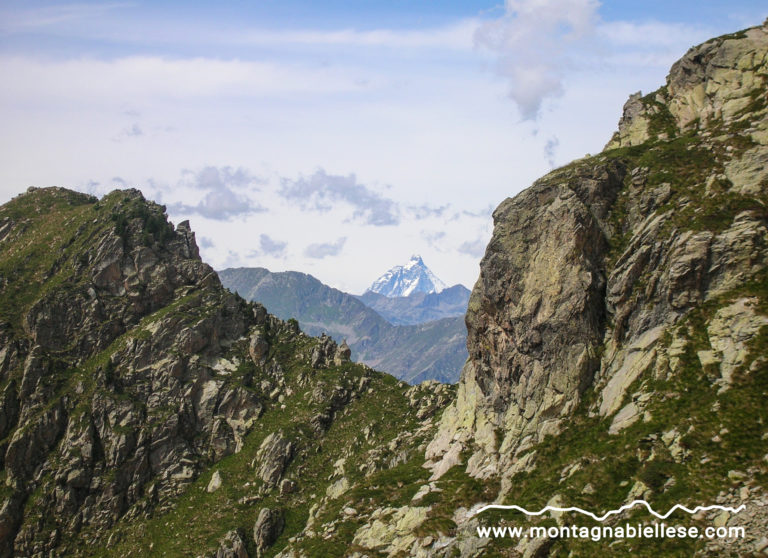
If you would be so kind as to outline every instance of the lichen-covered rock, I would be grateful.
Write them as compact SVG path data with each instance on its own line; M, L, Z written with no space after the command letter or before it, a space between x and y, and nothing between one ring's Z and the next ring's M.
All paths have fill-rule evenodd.
M499 473L498 452L512 456L528 448L545 434L558 432L561 422L578 404L580 392L590 383L598 362L597 353L602 341L605 310L602 300L606 281L602 262L610 248L605 233L609 208L620 190L627 169L618 162L555 172L515 198L504 202L494 213L495 230L481 265L481 273L470 300L467 317L469 360L462 374L456 404L445 411L440 432L426 454L434 461L448 454L451 446L471 441L482 450L472 462L473 474ZM496 430L505 432L501 448L497 446Z
M729 386L732 382L734 372L741 366L745 364L749 351L746 344L754 338L762 327L768 324L768 317L755 313L754 306L759 302L755 299L742 298L727 306L720 308L710 322L707 329L709 340L713 350L712 363L718 366L724 385Z
M264 334L258 329L251 337L249 344L249 353L255 364L262 364L269 350L269 345Z
M667 138L677 133L692 130L705 130L716 122L728 123L739 120L747 113L766 108L757 106L755 102L768 89L768 76L765 71L765 52L768 45L768 31L765 25L744 31L740 34L713 39L691 49L671 68L665 88L644 98L639 93L632 95L624 108L624 113L619 123L619 130L606 148L639 145L652 138ZM768 127L764 121L756 123L748 132L752 140L761 145L768 145Z
M410 554L410 549L416 540L415 529L425 521L430 507L403 507L401 508L380 508L370 516L369 522L358 529L353 540L354 544L373 550L384 552L391 557L400 553Z
M337 345L333 339L325 334L320 335L320 343L313 348L310 358L310 364L312 368L321 368L333 363L337 353Z
M221 487L223 483L221 475L217 469L212 476L206 488L207 493L211 493L215 492Z

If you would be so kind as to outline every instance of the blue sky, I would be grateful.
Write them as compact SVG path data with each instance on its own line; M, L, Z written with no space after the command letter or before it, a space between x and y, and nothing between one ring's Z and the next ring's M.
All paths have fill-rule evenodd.
M133 186L166 205L172 220L191 219L204 258L217 268L244 265L305 271L342 290L361 293L381 272L418 252L445 282L473 285L492 226L491 209L553 167L601 149L611 136L628 94L661 86L670 65L690 47L710 37L761 23L768 14L763 1L693 2L562 0L510 0L506 3L421 1L357 2L0 2L0 69L5 81L0 93L0 202L32 186L58 185L101 194L118 187Z

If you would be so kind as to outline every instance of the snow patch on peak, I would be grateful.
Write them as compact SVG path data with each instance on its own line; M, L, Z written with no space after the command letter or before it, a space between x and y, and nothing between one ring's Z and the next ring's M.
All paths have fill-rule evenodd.
M438 293L446 288L446 285L430 271L419 255L413 255L405 266L395 266L389 270L375 281L368 290L389 297L405 297L417 292Z

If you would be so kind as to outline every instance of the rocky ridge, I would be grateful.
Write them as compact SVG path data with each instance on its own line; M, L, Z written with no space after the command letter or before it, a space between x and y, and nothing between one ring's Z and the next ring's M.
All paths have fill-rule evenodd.
M137 515L168 502L197 476L205 462L234 453L264 408L258 397L229 375L239 365L231 347L253 327L269 327L267 315L220 288L214 270L200 261L194 236L186 222L175 228L166 222L161 206L146 202L137 190L115 193L101 200L55 188L30 191L2 207L3 346L0 379L3 385L2 432L4 503L0 512L0 555L36 555L59 547L62 540L82 531L92 532L95 541L121 517Z
M314 493L324 466L306 462L319 457L326 438L346 437L344 442L331 443L328 456L344 452L371 473L407 457L429 431L432 417L449 399L450 388L416 388L417 392L387 376L349 362L350 350L327 337L315 339L223 288L215 272L201 261L189 224L170 225L161 206L145 200L137 190L115 191L101 200L59 188L31 189L0 208L0 333L0 475L0 556L146 554L163 550L178 555L211 548L220 557L264 552L279 533L280 517L305 510ZM199 485L209 504L193 508L211 513L194 516L201 527L188 537L147 536L153 516L168 519ZM411 443L396 457L385 447L402 427ZM262 515L254 502L280 501L276 513ZM243 510L232 518L230 496ZM380 426L385 407L389 415L386 429ZM213 544L225 535L219 551Z

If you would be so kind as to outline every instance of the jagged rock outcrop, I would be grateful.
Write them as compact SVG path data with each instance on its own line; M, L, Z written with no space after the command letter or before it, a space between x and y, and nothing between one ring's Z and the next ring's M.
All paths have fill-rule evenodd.
M494 213L495 231L481 266L481 274L470 301L467 317L470 358L464 370L456 407L448 410L443 424L456 423L431 445L429 456L447 453L450 445L471 440L456 438L454 431L457 426L490 456L499 452L512 456L528 448L544 435L558 433L562 419L570 414L579 402L579 394L591 381L598 362L597 352L602 340L605 310L601 302L606 280L602 262L610 247L604 232L608 227L608 211L622 186L626 168L620 161L545 178L512 200L507 200ZM480 475L486 466L495 472L500 465L475 458L470 466ZM497 429L504 433L504 447L495 447Z
M214 558L250 558L246 548L246 544L244 539L245 535L242 530L234 530L227 533L220 543L220 546L215 553Z
M351 350L346 341L347 340L343 340L336 350L334 356L334 364L339 366L346 362L350 362L351 358Z
M261 445L257 454L255 462L258 466L257 476L262 480L265 486L270 489L274 487L279 483L286 468L293 456L293 444L280 432L276 432L269 435Z
M606 148L611 148L638 145L654 138L666 139L681 132L698 131L707 132L718 126L744 121L744 115L763 109L761 98L766 90L765 51L768 44L763 26L750 29L712 40L692 48L671 68L665 87L645 97L638 93L631 96L625 106L618 131ZM763 145L768 141L768 130L762 121L749 122L755 127L747 132L755 143Z
M253 537L256 548L256 556L259 558L263 555L265 550L273 544L282 532L285 524L282 512L276 509L264 508L260 512L253 528Z

